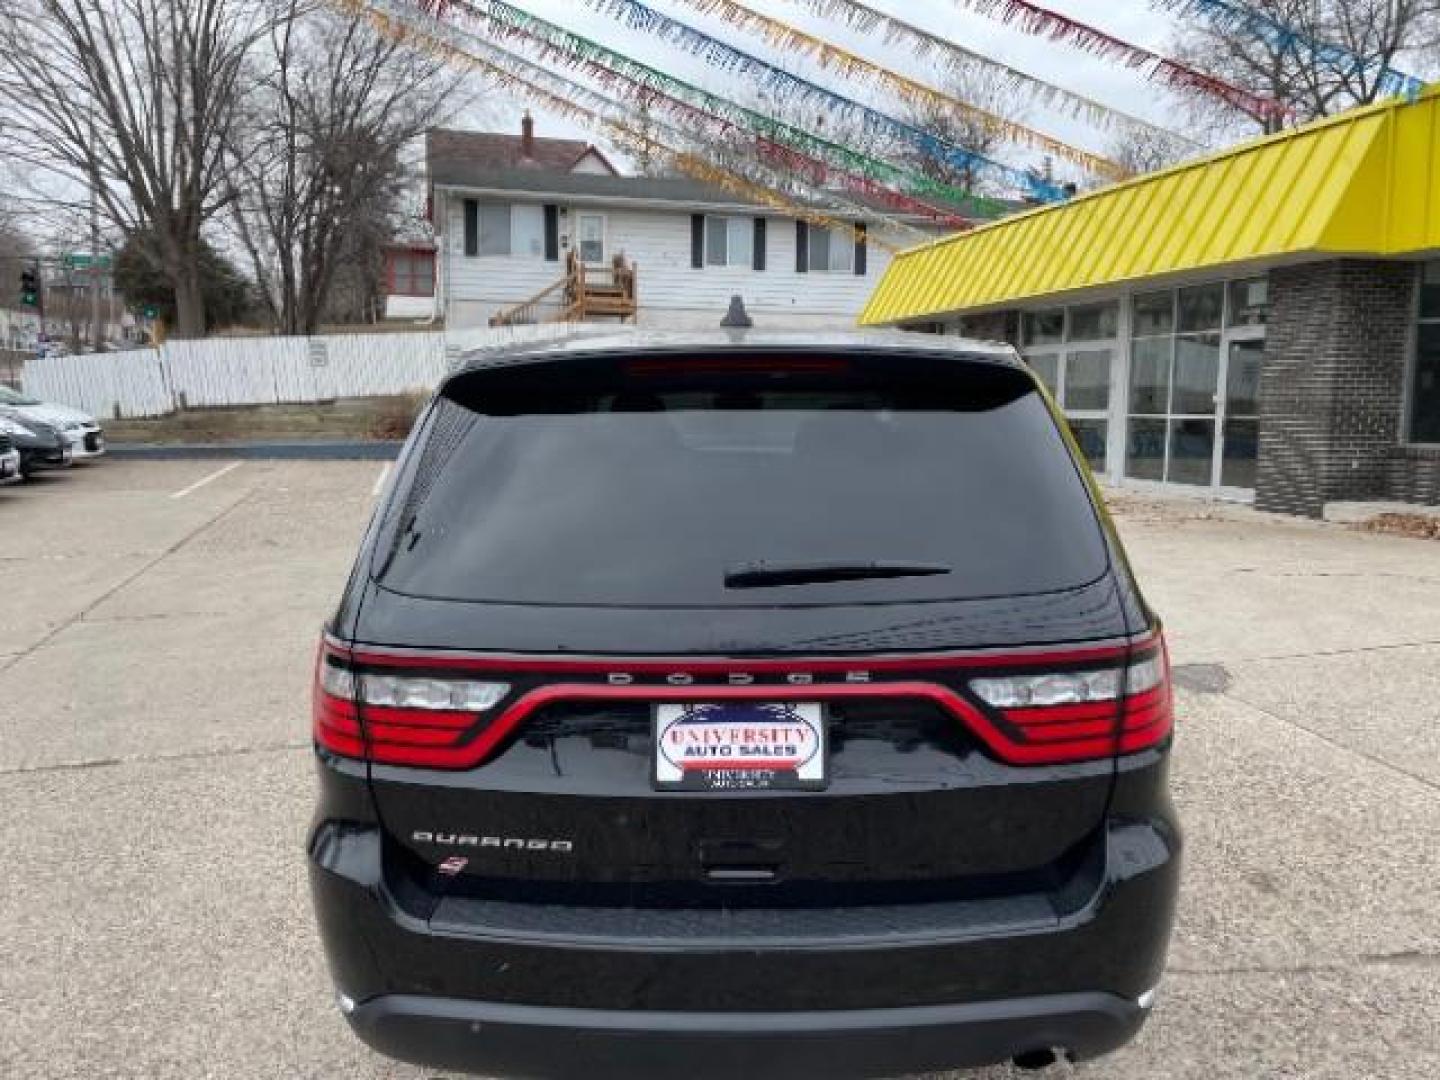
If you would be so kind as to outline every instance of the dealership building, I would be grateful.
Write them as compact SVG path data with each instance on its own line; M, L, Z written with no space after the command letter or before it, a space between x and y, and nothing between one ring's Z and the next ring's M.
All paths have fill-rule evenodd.
M1052 391L1097 472L1115 482L1253 501L1261 509L1319 517L1331 502L1382 501L1440 504L1440 86L1412 101L1392 100L909 250L894 261L863 312L861 322L1008 341L1016 345Z

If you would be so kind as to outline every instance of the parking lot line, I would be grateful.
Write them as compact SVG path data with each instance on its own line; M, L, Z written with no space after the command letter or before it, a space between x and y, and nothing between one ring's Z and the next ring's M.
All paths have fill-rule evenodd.
M391 463L387 462L382 467L371 489L371 499L378 498L383 488L391 470Z
M171 499L181 499L232 471L239 468L244 462L233 462L204 477L198 481L170 495Z

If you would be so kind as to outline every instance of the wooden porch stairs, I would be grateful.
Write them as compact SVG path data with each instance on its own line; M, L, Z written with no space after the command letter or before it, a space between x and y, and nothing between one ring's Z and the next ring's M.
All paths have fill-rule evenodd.
M565 276L526 300L491 317L488 325L495 327L552 322L577 322L614 318L622 322L635 322L638 308L636 267L621 254L615 255L608 267L587 267L572 250L567 254ZM544 310L557 304L558 311Z

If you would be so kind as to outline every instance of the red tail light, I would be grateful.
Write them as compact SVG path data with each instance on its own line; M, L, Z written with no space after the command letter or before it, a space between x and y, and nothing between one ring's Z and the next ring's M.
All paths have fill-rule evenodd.
M1151 644L1139 647L1129 658L1128 665L1082 668L1078 670L1006 672L1002 677L971 679L970 689L1003 717L1012 746L1010 758L1032 764L1059 763L1105 757L1115 752L1132 753L1161 743L1174 727L1168 657L1163 640L1158 634Z
M345 651L322 645L317 667L314 694L314 737L317 743L340 756L366 758L377 763L442 768L465 768L490 749L499 733L491 732L494 706L508 694L509 684L458 677L378 673L355 670Z

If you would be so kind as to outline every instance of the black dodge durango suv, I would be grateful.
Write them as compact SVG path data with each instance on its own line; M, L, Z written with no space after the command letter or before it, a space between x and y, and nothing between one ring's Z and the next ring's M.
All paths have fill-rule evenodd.
M828 1078L896 1075L1010 1060L1033 1066L1115 1050L1140 1029L1161 978L1178 884L1180 838L1166 783L1173 708L1160 623L1142 599L1079 451L1049 397L1008 347L914 334L734 334L618 335L473 356L440 386L404 450L318 653L313 710L321 795L308 846L314 904L343 1013L365 1043L400 1060L509 1078Z

